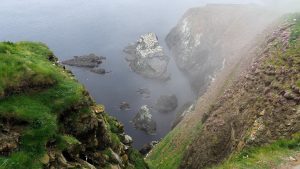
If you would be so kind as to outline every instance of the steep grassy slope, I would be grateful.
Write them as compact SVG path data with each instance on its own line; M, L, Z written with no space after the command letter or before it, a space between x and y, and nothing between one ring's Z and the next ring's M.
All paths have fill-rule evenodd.
M226 156L232 152L231 146L231 142L238 146L238 151L246 147L242 142L238 144L239 136L239 132L254 124L253 131L256 131L261 126L254 123L256 117L262 117L259 114L267 114L275 110L279 111L271 116L265 115L266 121L270 120L267 124L272 128L278 128L278 132L270 137L262 137L267 133L260 133L262 140L257 140L260 144L267 140L271 141L283 137L290 136L297 131L299 131L299 117L297 123L297 105L299 105L298 96L292 92L297 92L300 84L299 77L299 15L293 15L280 21L269 28L247 48L241 49L245 52L236 52L243 57L239 59L229 60L229 64L217 75L215 83L213 82L207 92L199 99L194 112L186 116L181 123L162 140L152 151L147 158L150 168L168 169L179 168L180 161L184 160L180 168L202 168L210 164L220 162ZM253 153L252 164L247 167L257 168L259 164L252 166L259 157L266 156L274 157L274 160L279 159L283 156L297 152L297 142L288 140L276 142L268 147L246 149L243 151ZM219 168L237 168L234 163L238 160L240 163L247 163L247 161L241 161L243 153L236 153L227 164ZM261 58L262 60L257 59L252 68L256 68L252 74L244 73L252 62L252 58ZM266 102L265 96L270 91L276 94L270 94L270 102ZM243 115L254 113L249 117L245 116L241 118L238 112L244 112ZM226 114L230 117L224 121L222 114ZM248 86L244 94L239 91L244 89L244 85ZM276 147L278 154L270 155ZM210 129L210 133L205 133L208 124ZM265 163L273 163L266 158ZM284 100L282 107L279 99ZM216 123L210 123L208 119L210 119ZM292 147L296 149L287 149L287 147ZM213 147L204 147L209 144ZM258 65L264 66L257 69ZM239 167L245 168L244 164ZM245 79L238 77L240 76L245 77ZM260 125L260 120L256 121ZM231 128L236 129L231 132ZM294 140L299 140L297 136ZM275 65L280 63L284 65ZM250 95L254 93L259 95ZM280 114L286 114L281 117ZM265 112L262 108L266 108ZM226 138L221 140L218 138Z
M181 168L204 168L216 164L229 157L235 152L240 152L242 149L241 155L233 156L231 160L219 168L270 168L274 167L282 156L299 151L299 137L295 136L294 140L289 141L295 133L300 132L300 88L299 84L300 78L300 41L299 37L300 15L291 15L282 23L276 28L266 40L263 52L258 55L246 74L243 74L217 101L207 113L201 121L204 122L202 132L193 142L189 147L183 159ZM263 147L251 148L263 145L271 143L269 146ZM245 160L241 160L240 156L245 156ZM286 139L279 141L275 140ZM265 158L259 159L261 157Z
M3 42L0 45L0 168L11 168L26 169L31 168L35 169L40 168L111 168L115 167L128 168L147 168L141 157L130 146L130 141L126 139L122 125L114 119L108 116L104 111L104 107L100 105L96 105L82 85L81 85L74 79L73 75L57 63L57 60L49 49L44 45L40 43L22 42L17 43Z

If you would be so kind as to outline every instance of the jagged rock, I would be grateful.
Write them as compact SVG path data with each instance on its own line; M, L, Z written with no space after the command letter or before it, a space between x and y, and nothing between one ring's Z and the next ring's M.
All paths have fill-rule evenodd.
M139 151L142 155L146 155L153 149L156 144L158 144L158 141L151 141L151 142L144 145Z
M111 158L112 162L119 164L122 164L122 160L121 160L120 156L111 149L108 149L112 152L110 152L111 154Z
M145 106L142 106L137 114L132 121L132 122L136 128L144 131L149 134L154 134L156 130L156 122L152 119L152 115L150 110L147 105L143 105Z
M192 8L187 11L179 22L166 37L167 44L173 54L174 59L178 67L186 73L195 92L203 93L211 81L211 77L219 70L225 67L233 57L240 57L232 55L239 55L239 49L247 45L263 28L266 25L272 20L267 11L263 11L260 9L250 5L215 5L211 4L204 7ZM251 27L244 27L244 25L248 25Z
M18 133L12 132L8 135L0 134L0 154L3 155L8 155L18 147L20 134Z
M124 135L124 138L123 143L127 145L131 144L133 141L133 139L128 135Z
M158 99L155 107L159 112L164 113L172 112L173 111L177 108L178 104L178 100L176 96L177 95L169 95L171 96L165 95L163 95L158 98L160 99Z
M132 44L128 46L124 49L124 52L128 54L127 58L126 59L129 63L129 65L133 71L147 78L160 79L167 80L170 76L167 72L167 67L169 60L169 59L165 54L162 47L159 44L158 39L155 33L148 33L146 34L141 36L139 40L134 44Z
M62 64L68 65L71 66L83 67L94 68L99 66L105 58L106 57L98 56L94 55L96 54L91 54L87 55L79 56L74 56L74 58L72 59L67 60L62 62Z

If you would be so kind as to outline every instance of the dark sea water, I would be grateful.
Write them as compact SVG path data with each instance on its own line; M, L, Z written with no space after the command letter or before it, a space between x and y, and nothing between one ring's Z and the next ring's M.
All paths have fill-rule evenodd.
M158 140L165 136L171 129L171 125L176 116L176 111L166 114L153 111L153 117L157 123L157 131L156 135L147 135L142 131L136 130L130 122L142 105L154 106L156 101L160 95L168 95L175 94L178 98L179 104L178 109L187 102L195 100L196 96L193 93L187 80L184 76L178 69L172 59L169 64L168 70L171 74L171 80L164 82L159 82L143 78L131 71L125 59L125 55L122 51L127 44L136 41L140 35L149 32L155 32L158 36L160 43L165 48L165 52L172 58L166 47L164 40L167 34L176 24L185 11L190 8L203 5L207 2L213 3L224 2L220 0L211 1L197 0L87 0L1 0L0 7L0 41L38 41L46 43L60 60L70 59L75 55L82 55L93 53L107 57L107 59L101 66L112 73L104 75L99 75L82 68L70 67L76 77L88 90L97 103L105 104L107 112L108 112L124 124L126 132L134 138L134 146L139 148L144 144L154 140ZM144 98L136 92L140 88L148 88L151 92L151 97L147 99ZM119 104L124 101L128 102L131 106L131 110L127 111L120 111ZM239 4L238 0L225 1ZM245 0L244 3L249 2Z

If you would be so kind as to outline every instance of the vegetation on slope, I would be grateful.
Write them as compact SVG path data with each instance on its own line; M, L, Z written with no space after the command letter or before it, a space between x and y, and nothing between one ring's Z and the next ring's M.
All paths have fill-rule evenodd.
M70 73L57 63L57 60L52 53L45 45L40 43L22 42L17 43L3 42L0 45L0 155L0 168L16 168L21 169L30 168L35 169L52 167L82 167L91 168L91 165L106 167L115 165L124 168L133 168L136 162L127 158L132 154L125 147L123 130L123 126L114 119L105 114L103 106L95 104L90 97L84 87L77 82ZM141 160L138 165L147 168L140 155L135 155L136 160ZM107 152L114 155L108 157Z
M300 134L295 134L292 139L284 139L276 141L274 143L267 145L258 147L254 147L248 148L236 154L232 155L232 157L221 165L216 167L213 167L213 169L246 169L244 168L251 169L268 169L276 167L280 165L282 165L282 163L288 162L289 157L297 155L300 151Z
M278 166L288 161L288 157L296 155L300 153L300 133L292 135L294 136L290 139L281 139L272 143L268 145L248 147L243 150L232 155L229 159L219 166L213 168L220 169L238 169L247 168L260 169L273 168ZM298 72L299 76L300 52L300 14L295 14L288 17L289 22L295 22L291 30L289 41L289 46L287 50L282 50L282 46L273 46L273 55L262 64L265 66L272 65L278 69L284 67L290 67ZM291 83L286 80L285 83L272 83L279 86L276 87L284 88L286 90L290 90ZM300 87L300 77L295 77L295 86ZM299 101L298 106L296 111L300 111Z
M297 131L286 129L290 132L281 131L278 127L273 127L286 122L287 128L291 128L298 123L289 121L293 116L288 117L290 113L294 113L295 102L297 98L294 94L292 90L296 90L300 87L299 68L299 23L300 19L298 14L296 14L284 19L284 22L288 25L281 27L277 27L279 30L279 35L274 32L273 36L269 36L266 40L264 39L258 51L254 52L260 57L260 54L265 55L271 55L272 57L264 63L262 69L252 73L245 81L252 82L247 84L250 90L249 95L252 92L263 95L259 97L255 96L244 95L244 100L238 96L228 97L235 93L240 93L233 90L224 90L235 84L230 81L236 78L235 72L241 72L240 68L233 67L226 76L226 80L219 84L227 87L216 87L213 97L209 94L199 101L201 108L196 110L193 114L189 115L154 148L147 158L150 168L178 168L183 159L183 155L188 151L193 151L190 146L196 142L196 138L203 134L203 130L195 132L195 126L201 124L200 120L201 112L207 112L202 120L204 123L209 117L213 116L217 117L219 115L211 113L222 107L223 102L234 100L233 105L228 104L228 109L223 111L233 114L247 109L253 105L257 106L247 112L250 115L252 110L258 114L256 117L243 118L249 122L243 123L243 119L237 118L242 123L228 122L224 122L233 126L230 127L222 126L227 129L238 127L230 134L223 132L219 133L228 136L233 136L228 140L238 143L236 150L241 150L245 145L244 141L248 140L251 132L255 135L260 125L260 120L256 121L256 125L246 133L245 140L238 142L238 136L235 136L235 133L245 129L247 125L253 124L257 117L266 118L270 118L266 125L269 125L274 128L279 130L277 134L285 134L289 135ZM298 147L289 145L296 145L299 140L297 135L294 140L280 140L267 147L245 148L244 152L251 152L254 159L264 155L274 156L274 159L278 159L298 151ZM215 141L207 139L202 140L193 148L199 149L201 144L213 143L221 143L216 146L216 149L210 149L215 152L214 157L220 155L224 157L224 152L219 151L228 148L224 143L228 141L222 140L219 142L215 136ZM281 103L280 98L288 102L285 106L278 105L279 112L286 110L287 112L282 114L288 118L283 117L281 121L275 122L271 119L278 115L274 112L273 116L267 115L261 115L270 113L273 106L277 107L276 103ZM237 157L242 168L246 166L241 164L248 161L242 161L243 153L236 153L228 164L220 167L233 166L238 168L239 164L234 165ZM201 165L189 166L189 164L201 161L198 157L202 154L196 154L186 163L182 164L181 168L199 168ZM273 102L267 103L263 98L266 93L270 92L270 89L263 91L264 85L271 87L271 92L274 88L276 93L278 92L282 94L270 95ZM225 96L216 103L215 98L224 93ZM217 123L211 126L212 128L223 123L221 118ZM260 165L253 162L249 167L257 168ZM262 139L258 139L256 143L263 143L268 139L266 136L266 140ZM265 163L274 164L267 157ZM257 132L263 137L269 134ZM213 158L208 158L220 163L221 159L217 160ZM239 86L232 89L242 89L244 86ZM287 92L284 99L282 91ZM190 156L186 153L184 161ZM276 73L281 72L281 67L283 72L280 76ZM240 105L240 108L234 108L234 105ZM207 154L209 150L204 149L203 152ZM284 38L284 45L280 42ZM261 60L257 60L256 64L261 62ZM259 84L259 90L255 85ZM173 159L179 160L174 163ZM224 150L226 154L230 151ZM263 107L268 110L263 111ZM267 77L264 73L268 73Z
M180 130L183 128L176 128L171 132L163 139L161 143L158 144L155 148L155 149L147 159L147 162L150 168L157 169L172 169L177 168L179 167L185 151L186 151L187 147L192 141L194 136L200 134L201 128L201 124L200 124L194 128L188 135L190 139L186 139L182 142L175 142L178 140L173 140L174 136L176 135L176 136L180 135L180 132L183 133L188 131L184 131Z
M293 15L285 19L266 40L264 50L257 57L247 72L234 84L228 89L225 92L212 107L204 120L203 131L190 146L184 157L181 168L204 168L220 162L229 157L232 153L241 151L256 150L260 153L267 153L268 146L256 149L251 147L273 143L273 153L277 152L279 156L284 155L284 151L289 152L297 150L283 150L287 146L278 147L277 144L284 145L288 145L290 141L277 141L280 143L274 143L274 141L284 138L289 140L293 134L299 132L299 125L300 109L299 105L300 99L300 89L298 84L300 77L300 56L299 21L299 15ZM254 164L254 159L249 167L259 168L264 166L259 163ZM296 145L299 144L299 138L291 141ZM267 157L263 159L272 164L272 160ZM276 158L275 154L269 154L270 157ZM263 154L255 154L255 151L253 155L258 157ZM243 163L243 161L238 162Z

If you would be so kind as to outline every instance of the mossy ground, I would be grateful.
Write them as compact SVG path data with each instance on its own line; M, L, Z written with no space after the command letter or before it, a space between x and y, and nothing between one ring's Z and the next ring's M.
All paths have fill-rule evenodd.
M267 169L274 168L279 165L285 162L287 162L287 160L289 156L293 156L300 153L300 134L296 134L292 139L288 140L279 140L269 145L258 147L256 147L248 148L239 153L235 154L228 160L219 166L215 167L212 167L212 169L246 169L244 168L251 169Z
M188 132L186 131L182 131L183 128L176 128L165 137L154 149L146 161L151 169L171 169L178 168L180 164L187 147L193 140L194 136L198 135L201 130L201 124L199 124L188 134L189 138L190 139L185 139L184 142L180 142L180 143L175 140L171 139L175 136L181 135L180 134L180 132Z
M53 55L49 49L45 45L38 43L22 42L18 43L2 42L0 45L0 108L0 117L9 118L24 121L28 123L21 137L19 150L7 157L0 157L0 168L16 168L20 169L25 168L43 168L40 160L46 152L46 143L51 139L61 137L62 144L66 143L74 142L74 139L69 136L63 136L58 133L59 125L58 127L57 116L65 110L75 105L79 105L89 101L83 93L85 92L83 86L78 83L62 68L56 65L55 62L50 63ZM36 89L31 91L32 88Z

